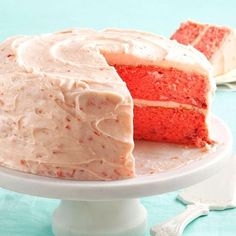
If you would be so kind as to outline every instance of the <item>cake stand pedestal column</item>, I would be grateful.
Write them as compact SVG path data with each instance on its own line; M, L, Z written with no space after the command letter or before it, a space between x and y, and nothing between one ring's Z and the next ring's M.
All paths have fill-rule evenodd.
M146 228L147 214L146 210L139 200L135 199L130 199L126 200L100 201L74 201L62 200L59 206L54 213L52 226L53 232L55 236L143 236L145 232Z

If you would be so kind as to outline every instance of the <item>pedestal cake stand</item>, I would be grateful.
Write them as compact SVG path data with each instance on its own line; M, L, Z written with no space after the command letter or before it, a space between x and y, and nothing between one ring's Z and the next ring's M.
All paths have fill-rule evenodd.
M136 159L137 177L127 180L103 182L104 181L74 181L43 177L20 172L2 167L0 169L0 186L4 188L27 194L45 197L61 199L61 203L54 213L52 224L53 233L57 236L143 236L146 229L147 211L137 198L148 196L162 194L189 186L204 180L212 175L222 168L231 154L232 144L232 136L226 125L218 117L212 117L212 125L213 137L217 142L213 148L207 151L194 148L186 148L182 146L171 144L163 144L151 142L144 142L140 141L135 143L134 155Z

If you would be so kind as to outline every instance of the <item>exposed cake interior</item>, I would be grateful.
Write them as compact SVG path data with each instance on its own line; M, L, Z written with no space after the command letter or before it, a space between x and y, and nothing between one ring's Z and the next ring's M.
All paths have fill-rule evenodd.
M229 35L230 31L231 30L225 27L219 27L206 24L201 24L193 22L188 21L188 22L181 24L180 28L177 30L171 38L177 40L178 42L186 45L190 44L200 51L201 52L209 59L210 59L217 50L222 44L224 41L225 37Z
M208 107L208 103L206 95L209 88L208 80L206 76L192 72L186 72L173 68L166 68L155 66L138 66L114 65L121 78L125 81L130 92L134 100L134 139L140 139L167 142L171 142L197 146L200 147L205 145L210 142L208 131L205 120Z

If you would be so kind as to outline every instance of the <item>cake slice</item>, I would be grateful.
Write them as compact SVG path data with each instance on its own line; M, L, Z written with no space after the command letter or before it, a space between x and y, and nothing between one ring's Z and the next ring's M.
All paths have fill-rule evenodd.
M228 27L197 23L197 22L188 21L181 24L179 28L172 36L171 39L178 41L180 43L187 45L191 45L204 54L211 63L213 67L213 75L218 76L226 73L236 68L236 35L235 30Z
M154 141L177 143L189 146L204 147L211 143L209 131L209 120L211 100L214 89L211 72L211 66L205 57L191 46L185 46L173 41L153 34L128 30L106 30L102 31L86 30L68 30L61 32L37 36L23 36L11 38L0 44L0 164L7 167L39 175L78 180L114 180L135 177L135 165L132 153L134 145L133 138Z

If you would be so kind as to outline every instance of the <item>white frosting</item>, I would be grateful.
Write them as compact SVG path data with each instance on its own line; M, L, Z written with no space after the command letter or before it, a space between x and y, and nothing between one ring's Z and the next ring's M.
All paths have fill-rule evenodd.
M211 72L211 66L205 57L195 49L191 46L185 46L178 43L172 40L167 40L166 38L149 33L129 30L108 29L104 31L106 36L118 40L123 40L123 44L128 46L127 50L117 52L113 51L110 51L111 54L106 57L110 64L116 64L117 60L119 64L132 65L140 65L138 64L147 65L156 65L166 67L174 67L186 71L193 71L204 74L209 76Z
M215 53L211 58L210 61L213 66L213 75L216 76L224 76L224 74L226 74L230 71L236 68L236 34L235 30L231 30L230 33L225 39L221 46ZM229 77L229 74L228 76L225 77Z
M110 64L128 64L132 65L143 64L165 66L170 66L189 71L194 71L210 76L210 65L206 59L194 49L155 35L141 32L126 30L107 30L99 32L87 30L71 30L38 36L22 36L11 38L0 44L0 163L9 167L24 170L25 166L15 166L23 160L47 166L75 168L87 172L82 179L113 179L130 177L134 175L134 160L132 156L133 144L133 102L125 84Z

